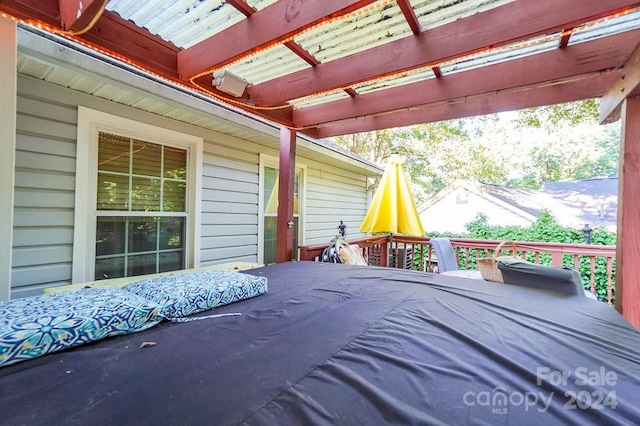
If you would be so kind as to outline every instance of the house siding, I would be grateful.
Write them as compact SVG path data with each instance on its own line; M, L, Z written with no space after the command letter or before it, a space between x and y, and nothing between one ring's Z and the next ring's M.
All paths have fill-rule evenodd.
M201 233L201 265L205 266L234 261L257 262L258 222L259 154L250 150L257 149L258 145L228 137L223 137L216 143L207 139L204 146ZM225 144L236 144L233 148Z
M426 232L441 232L466 233L465 225L475 219L478 213L486 214L491 225L512 226L510 225L525 226L531 225L532 221L508 209L491 202L484 198L463 189L456 189L420 213L420 218ZM460 205L458 199L465 199L466 203Z
M72 260L74 194L75 182L76 130L77 111L75 107L32 97L21 92L19 83L17 101L14 212L12 258L12 297L19 297L39 293L45 287L70 283Z
M49 83L18 75L17 137L12 269L12 298L41 293L43 288L71 283L73 252L77 119L78 105L204 138L203 153L200 252L200 266L236 261L258 262L258 190L261 153L277 158L278 150L243 139L233 137L145 112ZM301 244L323 243L334 237L341 219L347 224L350 238L363 235L356 231L367 209L366 176L312 159L299 150L296 161L306 166L304 239Z
M307 171L306 222L305 244L318 244L325 243L338 234L338 226L342 220L347 227L347 238L357 238L365 235L358 230L366 213L367 205L366 178L351 172L331 166L323 165L319 167L309 167Z

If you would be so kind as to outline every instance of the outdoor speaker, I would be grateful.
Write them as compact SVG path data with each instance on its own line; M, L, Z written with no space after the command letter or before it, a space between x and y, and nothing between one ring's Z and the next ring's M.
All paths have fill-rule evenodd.
M212 73L213 80L212 84L218 89L235 97L239 97L242 96L245 90L248 85L248 82L241 78L225 70L219 70Z

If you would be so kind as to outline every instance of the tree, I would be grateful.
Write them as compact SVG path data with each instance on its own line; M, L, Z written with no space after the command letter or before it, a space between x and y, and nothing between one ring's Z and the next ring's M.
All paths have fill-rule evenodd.
M597 124L599 113L599 101L595 98L582 101L565 103L526 109L519 111L517 121L518 125L525 128L544 128L551 130L559 126L567 124L574 126L581 124Z
M352 135L335 138L334 142L377 164L384 165L391 154L396 152L405 158L405 168L412 182L412 190L418 203L456 180L470 180L499 185L537 189L543 182L596 177L613 177L617 175L620 133L619 123L600 127L597 122L598 100L576 102L529 109L507 114L495 114Z

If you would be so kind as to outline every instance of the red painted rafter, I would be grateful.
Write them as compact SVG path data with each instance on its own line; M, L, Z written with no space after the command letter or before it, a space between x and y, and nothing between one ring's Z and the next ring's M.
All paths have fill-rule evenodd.
M247 17L251 16L252 14L256 13L256 9L249 5L243 0L226 0L227 3L231 5L246 16Z
M91 31L77 38L83 42L87 42L113 54L117 57L124 57L144 69L174 81L178 81L177 71L177 54L178 48L168 43L112 13L105 11L102 17ZM52 26L60 28L58 0L1 0L0 10L22 19L35 19ZM557 10L566 19L565 3L578 10L576 17L583 15L582 21L587 21L597 17L594 13L598 10L593 0L576 3L576 0L565 0ZM236 105L241 108L258 114L266 118L285 125L295 127L290 109L273 111L255 110L249 105ZM375 67L366 64L368 68L379 68L384 70L388 61L395 62L402 61L403 58L379 56L373 55ZM606 3L606 7L612 7L619 11L624 6L631 7L640 5L640 2L613 0ZM475 21L460 20L455 23L460 25L456 30L458 34L471 31L470 37L474 35L472 29L468 30L465 25ZM320 82L325 85L325 64L319 64L315 71ZM517 0L514 4L521 5L521 9L513 9L526 12L531 10L526 6L532 0ZM504 30L503 26L498 29L490 25L486 37ZM526 14L516 13L512 19L526 19ZM350 56L353 63L364 57L359 54ZM355 74L350 66L346 66L344 73ZM430 36L437 35L438 28L429 31ZM387 53L385 45L382 50L375 49L376 52ZM409 39L419 39L425 34L421 34ZM572 26L565 22L560 29ZM455 48L449 41L447 49ZM510 22L512 17L507 16L505 22ZM528 28L528 19L522 26ZM392 126L402 125L400 120ZM443 84L447 82L447 77L442 79ZM286 83L281 89L288 90ZM348 85L340 85L337 87L348 87ZM298 92L295 97L303 96ZM374 51L365 51L369 55ZM412 56L412 52L408 51L408 56ZM312 134L311 129L305 133ZM549 22L542 19L543 24ZM601 9L600 15L605 14Z
M439 66L436 66L431 68L433 73L434 73L434 76L439 79L440 78L443 76L442 73L442 72Z
M296 43L293 41L288 41L283 44L298 56L312 66L315 66L321 63L312 55Z
M558 45L559 48L566 48L568 45L571 35L570 31L573 29L572 28L568 28L568 29L563 30L569 32L565 34L561 37L561 38Z
M420 25L412 6L408 0L396 0L396 1L402 12L404 16L414 35L420 34Z
M244 20L197 44L179 53L178 58L178 71L182 78L187 80L203 72L221 67L260 49L282 42L304 30L333 17L344 15L374 2L375 0L325 0L314 2L308 6L299 1L279 1L251 15L250 19Z
M88 31L101 15L108 0L59 0L59 7L62 26L65 30L78 34Z
M93 27L87 32L77 38L81 40L89 42L117 55L128 59L135 65L167 78L176 79L177 59L178 47L155 36L145 29L137 26L130 21L123 19L117 14L105 11Z
M358 96L358 94L354 89L350 88L345 88L347 89L343 89L347 94L353 98L354 97Z
M257 105L279 105L289 100L360 83L382 76L386 76L423 66L434 66L444 61L485 50L489 46L500 46L567 28L640 5L640 1L622 0L566 0L560 3L555 0L518 0L491 10L473 15L410 37L404 38L342 58L318 65L311 70L301 70L248 88L249 96ZM554 9L554 13L547 12Z
M351 118L367 116L384 112L405 110L413 106L426 104L505 90L516 87L524 87L577 76L618 67L628 58L640 38L640 30L634 30L612 36L578 44L562 50L554 50L491 65L451 74L441 79L431 79L361 95L356 99L343 99L293 110L293 120L297 126L304 127Z
M75 41L79 41L104 52L110 53L113 57L122 58L146 70L166 78L173 79L177 78L177 53L179 49L174 45L167 42L114 13L105 10L92 28L86 33L70 38ZM36 20L55 29L62 31L58 6L58 0L0 0L0 10L22 20L29 21Z
M57 28L61 28L60 15L58 0L0 0L0 11L4 12L19 19L29 20L32 19L39 21Z
M593 75L580 80L559 84L540 87L522 88L516 91L508 91L460 99L453 99L398 113L383 114L378 116L355 119L324 125L317 130L311 129L302 131L310 136L318 138L323 138L356 133L453 119L553 104L574 101L601 96L608 86L619 77L620 71L615 70L607 73Z

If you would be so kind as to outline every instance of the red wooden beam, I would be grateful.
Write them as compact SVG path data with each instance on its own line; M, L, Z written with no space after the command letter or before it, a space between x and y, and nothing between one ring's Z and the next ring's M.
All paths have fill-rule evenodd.
M227 3L231 5L246 16L247 18L256 12L256 9L246 3L246 1L242 0L226 0Z
M62 27L67 31L78 34L88 31L99 18L103 12L106 4L109 0L58 0Z
M439 79L440 78L442 77L442 73L440 67L438 66L431 68L433 73L434 73L434 76Z
M315 58L315 57L305 50L303 48L293 41L288 41L283 44L298 56L312 66L315 66L321 63Z
M611 87L603 97L600 104L600 123L609 123L617 121L620 117L620 112L621 106L625 98L638 95L640 91L640 42L626 61L623 68L623 72L620 79Z
M318 130L310 129L303 131L307 135L318 138L322 138L369 131L433 122L527 108L599 97L614 80L619 77L619 70L602 73L576 81L542 87L521 88L515 91L506 91L459 99L453 99L406 111L359 118L321 125Z
M83 34L72 38L97 48L103 52L109 52L113 57L120 58L154 74L198 90L196 86L188 84L178 78L177 71L177 53L180 49L171 43L167 42L117 15L109 11L105 11L101 17L91 30ZM55 28L61 28L60 17L58 7L58 0L0 0L0 11L20 19L29 20L36 20ZM291 108L271 111L257 111L248 105L236 105L237 107L250 113L259 115L267 119L285 126L294 126L291 117ZM205 88L215 92L209 77L199 81ZM221 94L223 98L228 96Z
M351 88L348 88L344 89L344 91L345 92L352 98L358 96L357 92L353 89Z
M177 74L177 53L179 48L129 21L110 11L104 11L90 30L73 38L82 42L86 42L99 50L105 50L113 54L158 75L176 80ZM29 20L36 20L52 27L62 29L61 19L58 0L0 0L0 10L20 19ZM91 3L98 5L100 1Z
M566 48L568 45L571 35L571 33L565 33L561 38L558 45L558 48ZM569 28L564 30L562 31L571 31L572 29L573 28Z
M374 2L375 0L325 0L306 3L299 1L279 1L251 15L250 19L244 20L197 44L179 53L178 58L178 71L182 78L187 80L204 71L221 67L252 52L268 46L282 42L303 30L328 19L346 14Z
M254 86L249 89L249 96L257 105L278 105L290 100L366 81L381 76L389 75L424 66L434 66L444 61L485 50L489 46L499 46L554 32L640 5L638 0L565 0L561 2L554 0L518 0L511 3L423 32L416 36L403 38L362 52L321 64L310 70L302 70Z
M42 22L46 24L57 28L61 28L60 23L60 12L58 0L2 0L0 3L0 11L4 12L14 17L25 20L34 19Z
M488 66L451 74L441 79L433 79L361 95L355 99L343 99L294 110L293 120L297 126L303 127L323 123L357 117L362 117L387 111L402 110L413 106L426 104L520 87L525 87L542 83L619 67L626 59L640 38L640 30L633 30L613 36L575 45L563 50L554 50Z
M640 246L636 239L640 229L640 194L637 189L640 181L640 98L635 97L624 100L622 108L622 136L619 188L616 269L616 308L631 324L640 330L640 264L638 260L640 256Z
M77 38L107 50L127 59L138 66L167 78L176 79L177 59L178 47L152 34L148 30L139 27L115 13L105 11L99 20L89 31Z
M396 0L396 1L402 12L404 16L414 35L420 34L420 25L412 6L409 0Z
M276 226L276 250L275 257L276 263L281 263L293 260L293 234L294 230L293 225L294 190L295 170L296 144L296 131L282 127L280 131L280 143L278 195L278 204Z

